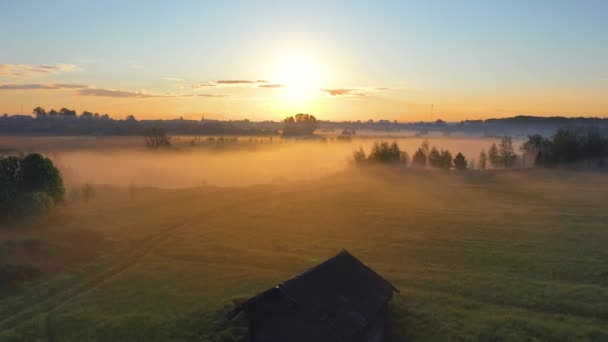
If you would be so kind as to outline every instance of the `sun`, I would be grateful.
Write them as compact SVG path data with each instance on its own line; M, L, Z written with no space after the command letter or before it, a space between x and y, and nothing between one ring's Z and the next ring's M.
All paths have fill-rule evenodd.
M280 84L284 86L283 90L280 95L282 99L294 104L303 103L313 98L317 95L322 83L322 72L319 64L314 57L304 54L299 53L287 56L281 59L276 68L272 79L274 83Z

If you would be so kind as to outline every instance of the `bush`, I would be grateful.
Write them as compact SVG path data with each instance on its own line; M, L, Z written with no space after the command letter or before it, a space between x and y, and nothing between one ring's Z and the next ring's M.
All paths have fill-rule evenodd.
M165 130L160 127L152 127L145 132L144 137L145 147L152 149L158 149L172 146L171 145L171 142L169 137L166 134Z
M39 154L35 153L21 158L13 156L0 158L0 221L6 221L15 218L20 218L47 213L56 204L63 201L65 191L61 175L50 159L46 158Z
M17 197L16 204L14 212L14 216L22 218L32 218L47 215L54 207L54 199L45 192L31 192L22 194Z

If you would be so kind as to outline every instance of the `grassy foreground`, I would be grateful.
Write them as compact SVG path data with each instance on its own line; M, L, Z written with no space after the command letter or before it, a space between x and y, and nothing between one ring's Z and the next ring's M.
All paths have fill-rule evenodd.
M83 341L144 341L164 340L241 341L245 330L243 319L229 324L222 317L235 299L250 296L310 267L345 248L387 278L402 292L392 302L391 326L395 340L608 340L608 183L605 175L551 171L531 171L455 173L352 170L316 181L229 189L208 187L184 190L141 189L132 197L127 189L97 188L97 197L91 202L67 206L39 227L0 232L0 262L29 264L44 270L46 275L19 288L0 288L0 340ZM36 241L34 251L7 249L24 241Z

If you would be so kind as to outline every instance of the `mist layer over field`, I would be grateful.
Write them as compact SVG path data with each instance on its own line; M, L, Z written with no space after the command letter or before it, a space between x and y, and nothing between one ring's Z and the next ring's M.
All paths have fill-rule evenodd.
M358 137L348 141L341 141L331 137L311 140L293 140L265 137L238 137L236 141L218 143L219 137L199 137L193 147L190 143L193 137L177 137L173 139L177 148L173 150L154 151L146 150L140 137L111 137L107 138L77 137L0 137L0 147L26 152L40 151L51 157L63 173L67 185L87 183L126 186L173 188L195 187L203 185L224 186L240 186L315 179L341 171L350 166L353 152L360 147L369 152L371 145L378 140L395 141L411 156L425 138L394 136L380 137ZM496 140L488 138L446 137L428 137L431 146L450 150L453 155L461 151L469 160L477 158L482 148L486 149Z

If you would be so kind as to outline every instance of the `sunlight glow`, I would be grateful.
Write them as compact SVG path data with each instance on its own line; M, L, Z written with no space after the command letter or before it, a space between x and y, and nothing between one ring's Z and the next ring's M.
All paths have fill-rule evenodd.
M288 102L291 104L302 104L313 98L317 95L322 84L322 73L319 63L313 57L303 54L290 54L282 58L277 67L272 78L274 83L282 84L286 86L281 93L280 97L282 101Z

